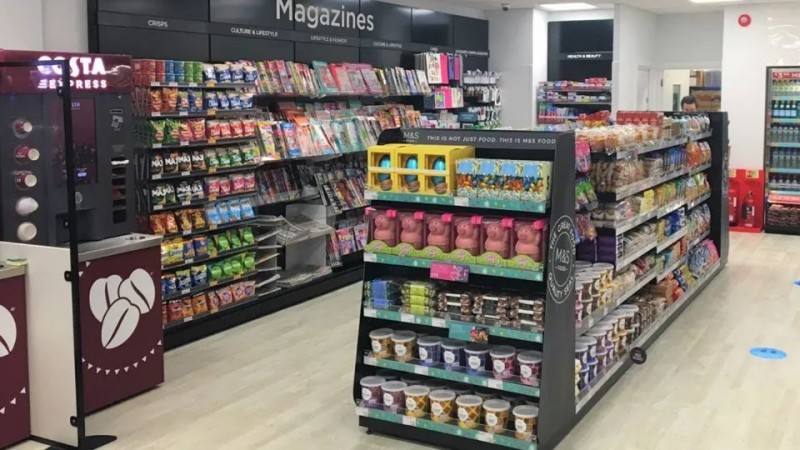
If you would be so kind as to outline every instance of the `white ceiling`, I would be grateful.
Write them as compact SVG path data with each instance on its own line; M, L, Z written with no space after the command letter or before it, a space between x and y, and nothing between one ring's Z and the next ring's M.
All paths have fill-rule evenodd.
M622 3L655 13L687 13L704 11L721 10L727 5L765 4L770 3L796 3L800 4L800 0L747 0L709 5L700 5L692 3L688 0L617 0L618 3ZM529 8L548 3L570 3L579 1L605 8L613 8L612 0L602 0L598 1L588 0L443 0L448 3L488 10L500 10L502 4L508 3L513 8Z

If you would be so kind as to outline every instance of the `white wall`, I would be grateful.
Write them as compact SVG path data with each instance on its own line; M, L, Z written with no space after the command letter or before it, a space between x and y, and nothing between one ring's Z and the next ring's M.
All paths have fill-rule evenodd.
M656 59L661 69L720 69L722 61L723 19L724 15L721 11L689 14L669 14L657 16L656 39Z
M25 50L39 50L43 48L42 18L42 0L0 0L0 48L4 49Z
M637 108L637 77L640 69L652 69L649 83L650 99L656 98L657 92L661 75L656 71L656 37L654 32L657 22L656 15L638 9L630 6L618 4L615 9L614 28L614 59L612 65L613 111L624 110L633 110Z
M87 0L42 0L43 50L74 52L88 52L88 31Z
M552 17L552 15L544 11L537 9L533 9L533 77L534 89L533 108L536 109L536 90L540 82L547 82L548 72L548 23ZM534 111L534 119L539 112Z
M18 50L49 50L79 52L88 52L87 0L0 0L0 48Z
M766 86L766 66L800 66L800 9L795 5L768 5L729 6L725 8L722 71L722 110L728 112L730 121L731 168L763 168ZM738 17L745 13L751 15L752 23L749 27L738 26Z
M490 70L502 72L501 87L503 103L502 119L503 125L518 128L530 128L534 122L534 98L535 94L533 74L534 50L534 9L516 9L511 12L497 11L486 11L489 22ZM546 60L546 47L544 55Z

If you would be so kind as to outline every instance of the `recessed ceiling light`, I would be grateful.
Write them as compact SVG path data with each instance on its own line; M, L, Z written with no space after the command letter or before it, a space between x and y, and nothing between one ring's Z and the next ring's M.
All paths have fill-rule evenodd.
M570 11L583 10L596 9L597 7L591 4L583 3L577 2L579 3L560 3L544 4L540 5L541 8L546 10L553 11Z
M743 0L690 0L690 2L698 4L706 4L725 3L730 3L739 2Z

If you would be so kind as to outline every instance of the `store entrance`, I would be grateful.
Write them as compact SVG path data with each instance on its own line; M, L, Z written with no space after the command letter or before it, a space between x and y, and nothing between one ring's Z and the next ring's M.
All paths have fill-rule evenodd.
M661 110L679 111L681 99L688 95L692 95L697 101L698 111L707 112L715 112L720 110L721 100L721 70L692 69L673 69L664 71L662 77Z

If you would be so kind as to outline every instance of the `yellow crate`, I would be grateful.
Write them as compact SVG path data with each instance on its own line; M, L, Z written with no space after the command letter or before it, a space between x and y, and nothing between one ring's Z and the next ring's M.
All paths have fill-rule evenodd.
M399 190L399 184L395 183L393 175L397 165L397 150L408 146L408 144L388 144L384 145L376 145L368 148L368 189L376 191L388 191ZM388 156L389 167L382 167L380 162Z
M403 192L420 193L430 195L452 195L456 189L456 160L474 157L474 147L439 145L408 145L408 146L395 149L396 163L393 178L393 184L396 190ZM436 170L437 160L441 169Z

